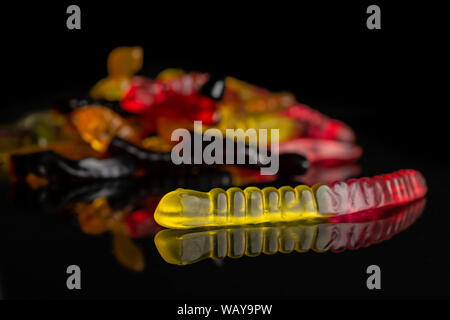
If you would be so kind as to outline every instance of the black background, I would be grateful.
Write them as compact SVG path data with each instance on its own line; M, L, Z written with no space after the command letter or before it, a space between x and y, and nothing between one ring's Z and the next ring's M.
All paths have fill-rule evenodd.
M403 168L414 168L423 172L430 187L427 208L423 216L413 227L386 243L343 254L293 254L226 260L220 269L211 260L183 268L165 264L156 252L151 238L141 243L147 252L148 268L143 274L135 274L117 265L110 252L110 240L107 235L96 238L81 234L77 226L36 212L17 210L6 204L0 216L1 242L5 254L0 262L0 286L6 298L53 298L68 297L97 298L269 298L448 298L449 284L447 250L449 213L445 201L450 191L447 182L449 175L445 152L448 146L446 100L441 98L447 84L444 60L444 20L438 15L444 10L437 5L375 2L382 10L382 30L366 29L366 7L373 2L348 3L344 2L269 2L232 2L171 4L131 2L117 4L80 1L82 30L66 30L67 3L19 3L4 6L2 12L2 65L3 91L0 122L8 122L29 110L45 107L55 95L76 90L86 90L106 74L106 56L112 48L122 45L139 45L144 47L145 65L142 73L152 75L168 66L223 73L275 90L288 90L295 94L298 100L346 122L354 128L365 153L361 161L364 175L370 176ZM82 291L72 293L65 288L65 266L78 263L84 271ZM383 290L374 292L365 288L365 268L371 264L379 264L383 271Z
M213 71L234 76L274 90L288 90L294 92L300 101L314 105L322 102L332 117L343 118L342 107L349 113L372 118L361 126L387 138L395 137L412 149L429 148L431 143L425 139L429 132L444 134L442 118L437 115L445 109L443 101L437 99L444 89L444 20L439 6L407 3L390 4L378 2L382 9L382 30L367 30L366 25L368 1L354 4L302 1L294 5L287 2L266 5L257 3L219 2L215 5L197 4L174 5L149 2L146 6L132 1L126 4L96 4L77 2L82 8L82 30L70 30L66 28L66 9L70 2L57 4L27 3L5 6L2 22L3 74L8 89L1 107L8 108L22 100L40 98L76 88L87 89L106 74L106 56L112 48L122 45L142 45L145 50L145 73L152 74L169 66L181 66L188 69ZM362 121L356 121L350 125L358 127ZM416 123L415 130L411 130L410 123ZM382 120L384 130L378 125Z

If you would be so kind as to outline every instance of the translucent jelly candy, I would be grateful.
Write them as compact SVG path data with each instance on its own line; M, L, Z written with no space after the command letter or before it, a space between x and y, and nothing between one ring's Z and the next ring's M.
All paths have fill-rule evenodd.
M154 80L142 77L133 77L129 88L121 101L121 104L124 110L135 113L142 113L150 111L157 105L168 102L169 98L180 97L177 102L183 102L183 99L195 99L200 88L208 81L209 77L207 74L195 73L183 73L166 81Z
M287 153L297 153L304 156L313 164L320 164L324 166L336 166L355 161L361 157L362 153L362 148L355 144L333 140L317 139L301 137L280 143L279 148L280 154Z
M57 173L58 169L53 168L54 175L42 177L32 173L38 171L31 166L27 167L20 164L16 166L17 171L16 179L23 179L12 184L12 200L19 206L27 205L34 208L36 206L49 213L59 212L64 213L72 210L75 203L89 203L98 198L106 197L113 205L115 211L128 208L133 210L135 202L142 211L138 210L127 219L127 226L132 237L142 237L146 231L144 226L160 228L153 218L156 207L164 194L179 187L183 187L206 191L215 187L228 188L233 185L257 183L266 183L274 180L275 176L261 175L259 171L233 166L224 165L212 170L208 168L196 168L196 170L184 170L178 167L170 170L154 170L141 173L140 168L130 177L122 177L118 179L83 179L70 172ZM37 167L43 164L37 159L31 159L31 163ZM23 202L24 197L30 201ZM77 179L67 179L73 176Z
M133 241L130 237L124 217L127 215L129 208L122 210L112 210L106 198L97 198L91 203L76 203L74 206L74 211L77 215L81 229L84 233L91 234L100 234L106 232L112 232L112 237L113 253L118 262L122 265L134 271L142 271L145 267L145 260L141 249L135 245Z
M172 148L174 144L171 138L173 131L179 128L183 128L190 131L194 131L194 122L189 119L177 119L162 117L158 117L156 120L156 128L157 136L165 142L171 144Z
M120 100L127 91L130 85L130 79L122 76L123 77L110 77L99 80L90 91L90 94L93 99L104 99L108 101L115 101Z
M149 117L153 117L156 119L164 117L167 118L176 119L191 120L192 122L196 120L202 121L203 124L208 125L215 124L219 118L215 102L210 98L195 94L187 97L175 96L168 99L162 104L157 107L154 111L148 114Z
M118 137L112 139L108 150L110 154L127 154L139 160L143 166L145 164L154 168L171 168L172 172L177 167L186 169L191 168L210 167L219 166L222 164L214 163L208 164L202 161L196 162L195 154L196 140L198 140L203 151L203 145L200 138L196 139L197 133L191 133L191 137L195 142L190 144L191 147L190 156L185 164L175 165L172 160L171 152L158 152L145 149ZM238 163L243 159L243 164L237 164L238 166L252 168L254 169L267 167L271 163L272 159L270 151L247 146L243 144L243 148L237 146L238 144L230 139L224 139L222 145L223 149L222 154L221 163L227 163L228 154L229 150L232 163ZM287 153L278 155L278 160L279 167L278 174L282 175L287 174L304 174L309 166L309 163L306 158L299 154ZM226 147L231 144L234 151Z
M307 172L303 175L297 175L292 177L293 181L297 181L309 185L313 185L319 183L323 183L328 184L340 180L344 180L359 176L361 171L361 167L357 164L353 163L330 167L324 167L320 165L312 165L308 168Z
M118 208L116 203L112 200L113 204L116 204L112 208L107 198L99 197L90 202L77 202L68 206L73 213L77 214L82 231L89 234L100 234L109 231L124 234L133 238L140 238L156 234L161 228L154 221L152 212L146 209L140 209L133 211L132 210L135 205L133 202L129 203L126 202ZM159 199L161 197L149 197Z
M335 182L329 185L321 185L316 187L315 190L319 213L327 215L337 215L354 213L371 209L404 204L424 197L427 191L426 183L424 178L418 171L412 170L400 170L390 174L386 174L369 178L352 179L345 182Z
M181 77L185 72L181 69L172 68L168 68L160 72L156 78L156 80L164 82L168 82L174 79L174 78Z
M119 233L113 233L113 252L114 256L121 265L127 268L137 272L142 272L145 268L145 260L144 255L141 248L137 246L131 238L125 234Z
M133 79L133 83L129 90L121 102L123 109L132 113L139 114L142 122L146 125L147 129L146 134L163 131L167 131L161 121L169 119L175 124L182 122L177 128L184 128L183 124L187 122L192 126L193 121L198 120L207 125L215 124L218 119L218 114L216 106L216 100L220 98L223 93L224 88L223 79L211 77L208 81L208 75L206 78L201 74L186 74L182 76L181 81L178 77L166 83L157 81Z
M178 189L167 194L163 197L155 212L155 219L160 225L170 228L182 228L224 226L231 226L272 222L286 222L300 220L313 220L335 215L346 214L410 202L423 197L426 193L427 189L424 178L419 172L412 170L401 170L394 173L369 178L353 179L346 182L337 182L330 185L316 185L312 188L302 185L294 188L286 186L278 189L271 187L267 187L261 190L255 187L249 187L243 190L235 187L225 190L217 188L206 193L192 190Z
M265 89L244 82L231 77L226 77L226 87L227 89L225 93L224 98L220 105L247 113L253 113L274 112L282 110L295 103L295 98L292 94L287 92L273 93Z
M33 140L28 130L21 129L12 127L0 127L0 153L7 153L11 151L24 146L33 145Z
M7 155L22 155L47 151L52 151L61 156L68 159L73 160L80 160L86 158L100 158L101 154L92 149L88 144L81 140L64 140L60 142L55 142L48 144L44 146L34 145L20 148L10 151Z
M126 226L130 235L134 238L142 238L146 237L151 236L157 233L161 227L158 226L154 220L153 211L141 209L132 212L127 215L125 219ZM149 197L151 200L156 199L156 201L160 200L160 197ZM152 208L154 209L158 203L156 202Z
M103 99L111 101L120 100L128 88L130 83L131 76L140 70L143 64L143 51L141 47L119 47L110 52L107 62L108 77L101 80L92 88L90 93L92 98L97 99Z
M237 258L244 256L255 257L262 253L267 254L298 252L302 253L311 250L318 252L341 252L345 250L353 250L382 242L389 239L412 225L420 216L424 209L425 199L405 206L397 207L380 217L378 216L366 218L360 221L349 221L337 223L304 224L290 223L270 225L237 227L233 228L181 230L168 229L160 231L154 238L156 247L162 258L168 263L178 265L188 265L208 258L217 259L222 259L226 257Z
M230 100L237 101L235 100L246 101L258 98L266 97L270 95L270 91L260 87L258 87L232 77L227 77L226 84L227 90L225 94L225 100Z
M283 187L279 189L268 187L261 190L255 187L249 187L244 190L234 187L227 190L216 188L207 193L190 190L178 189L164 196L159 204L155 213L155 220L164 227L173 228L189 228L194 227L225 226L271 222L293 221L303 219L319 218L317 208L312 189L306 186L300 186L295 189L290 187Z
M10 156L51 150L61 154L65 157L76 160L83 157L95 157L96 153L80 139L75 129L67 124L66 118L62 115L52 111L44 111L31 114L23 118L14 124L0 127L0 180L6 180L10 178Z
M161 73L158 79L164 78L164 80L160 82L163 83L163 89L167 96L176 95L189 96L193 94L198 92L203 85L210 79L210 75L206 73L194 72L184 72L177 75L173 73L171 77L165 76L164 77Z
M28 115L18 121L12 125L0 126L0 152L10 152L16 149L25 147L36 146L44 147L57 141L70 140L74 139L77 135L76 131L69 126L68 127L66 117L49 109L48 111L36 112Z
M25 178L31 174L51 180L64 179L68 177L87 179L93 179L129 177L133 175L136 169L136 165L133 159L127 155L122 155L115 157L105 159L87 158L78 161L74 161L63 157L55 152L50 150L33 153L23 154L15 154L10 157L11 167L11 172L12 176L19 180Z
M143 48L136 46L134 47L119 47L111 51L108 57L107 61L107 65L108 75L111 77L121 76L130 77L136 73L136 72L140 71L143 65Z
M268 137L268 142L270 145L271 139L271 129L279 129L279 143L293 138L299 135L302 129L300 123L292 119L277 113L246 114L240 113L236 113L229 109L221 107L220 112L220 121L214 128L221 130L225 135L227 129L241 129L245 131L251 128L256 130L263 129L267 129Z
M126 115L128 116L133 115L124 111L120 105L119 101L96 100L82 95L62 95L54 100L52 104L53 108L59 112L63 114L68 114L77 109L89 106L102 106L107 108L121 115L125 116Z
M105 232L114 228L119 223L119 219L113 217L118 215L122 215L122 212L114 214L114 212L111 208L109 204L107 199L102 197L96 199L91 203L78 202L73 205L74 214L76 212L79 222L79 224L83 232L89 234L101 234Z
M295 103L295 98L292 94L288 93L277 93L266 96L268 97L255 98L248 101L245 108L246 112L256 113L265 112L270 112L282 110Z
M355 142L355 135L352 129L344 123L340 121L329 118L318 111L302 104L297 104L287 108L284 112L285 115L301 122L305 126L303 135L311 138L337 140L347 142Z
M141 113L145 112L149 110L155 105L162 103L166 98L165 89L163 84L143 77L134 77L131 81L130 86L126 93L121 101L121 105L123 109L129 112L136 113Z
M129 122L119 115L106 107L100 106L87 106L82 108L74 110L71 114L71 119L74 125L83 139L90 144L93 149L100 152L106 151L112 139L117 136L135 143L139 143L140 139L139 134L134 127Z
M173 147L173 143L169 143L168 140L162 138L158 136L149 136L151 137L144 138L141 143L141 144L144 148L152 151L161 152L170 152Z

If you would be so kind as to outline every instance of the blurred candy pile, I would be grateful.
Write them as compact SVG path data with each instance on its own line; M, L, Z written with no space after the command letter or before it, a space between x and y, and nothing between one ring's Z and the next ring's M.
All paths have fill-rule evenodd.
M311 166L333 167L354 162L361 156L362 150L355 143L355 135L351 128L339 121L332 119L305 105L298 103L293 95L287 92L274 93L231 77L225 77L197 72L188 72L178 69L166 69L153 79L137 74L143 66L143 50L139 47L118 47L110 53L107 60L108 76L92 86L89 96L60 99L51 106L51 110L31 114L14 124L0 127L0 149L2 166L7 168L13 181L24 181L36 188L54 180L67 182L108 178L139 177L164 171L168 172L175 168L169 157L171 149L175 143L170 138L174 129L183 128L193 131L194 121L202 121L203 129L216 128L226 136L225 129L279 129L279 154L295 154L305 157ZM226 171L234 170L236 179L249 174L240 172L244 168L232 169ZM185 173L178 168L177 175Z

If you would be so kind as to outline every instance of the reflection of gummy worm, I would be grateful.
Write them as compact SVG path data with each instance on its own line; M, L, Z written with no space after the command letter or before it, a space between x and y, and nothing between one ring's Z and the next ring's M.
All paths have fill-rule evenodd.
M92 181L78 178L70 184L48 183L48 179L67 179L67 176L53 176L39 180L29 180L28 175L34 171L22 171L21 176L15 176L16 180L11 186L12 199L17 205L35 209L40 208L49 213L62 212L72 208L76 202L92 203L99 198L106 198L114 210L121 210L137 203L149 197L158 199L154 206L145 208L150 212L152 217L158 203L162 195L178 187L191 188L199 190L209 190L214 187L228 188L233 185L240 185L272 181L276 177L260 175L259 170L253 170L231 166L224 166L217 170L192 170L193 172L186 170L179 172L173 169L168 172L155 172L144 176L118 179L96 179ZM33 181L43 182L39 185ZM22 183L23 177L27 183Z
M167 229L159 232L155 237L155 242L157 249L164 260L169 263L179 265L185 265L195 263L207 258L222 259L226 257L238 258L244 255L252 257L262 254L288 253L295 251L300 252L306 252L312 249L317 252L341 252L347 249L353 250L362 247L366 247L389 239L409 227L416 221L423 211L426 199L421 200L407 205L389 209L381 219L370 218L360 222L332 223L325 223L313 225L289 224L266 226L252 226L222 229L204 230L181 230Z
M271 187L261 189L254 187L249 187L243 190L235 187L225 190L217 188L206 193L192 190L178 189L165 195L159 204L155 213L155 220L163 226L171 228L183 228L221 226L233 226L247 224L286 222L301 220L308 220L323 219L328 216L347 214L410 202L423 197L426 193L427 189L424 178L419 172L412 170L401 170L394 173L369 178L353 179L346 182L337 182L330 185L318 184L311 188L303 185L294 188L286 186L278 189Z

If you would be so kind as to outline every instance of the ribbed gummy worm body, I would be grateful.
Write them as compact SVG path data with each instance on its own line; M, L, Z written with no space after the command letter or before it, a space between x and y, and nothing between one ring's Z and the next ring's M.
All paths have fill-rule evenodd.
M331 216L354 213L383 207L404 204L423 197L427 191L425 180L421 174L414 170L401 170L394 173L367 178L353 179L346 182L336 182L329 185L319 184L312 187L301 185L294 188L286 186L280 188L268 187L261 189L254 187L249 187L243 190L235 187L225 190L218 188L213 189L209 192L202 192L184 189L178 189L165 195L160 202L155 213L155 219L160 225L170 228L185 228L219 226L233 226L247 224L286 222L301 220L325 219Z

